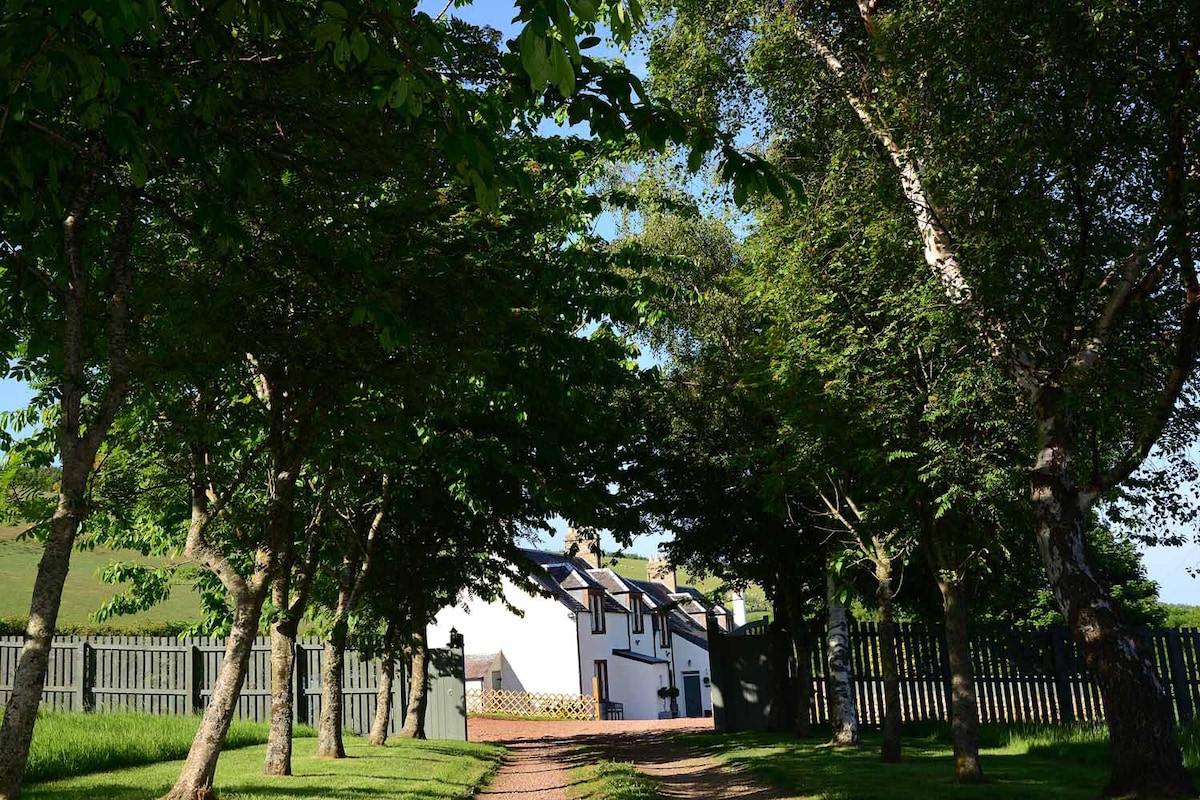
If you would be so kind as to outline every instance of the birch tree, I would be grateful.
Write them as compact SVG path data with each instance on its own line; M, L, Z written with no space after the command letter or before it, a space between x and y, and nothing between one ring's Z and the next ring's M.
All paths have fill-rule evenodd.
M984 354L1019 396L1027 436L1028 496L1034 522L1028 546L1038 550L1051 585L1103 695L1114 755L1108 793L1193 796L1195 789L1182 763L1165 690L1136 634L1122 619L1087 556L1084 521L1097 502L1138 486L1132 478L1158 443L1192 415L1198 297L1192 239L1196 197L1186 176L1194 172L1197 21L1193 11L1151 3L1092 8L1079 4L986 3L967 8L884 2L797 4L721 6L719 28L707 23L715 9L704 3L673 3L676 29L687 28L695 56L671 49L689 39L669 36L659 47L695 64L669 84L702 98L713 115L733 124L755 121L762 136L797 130L793 122L815 118L841 132L857 132L862 149L891 171L897 199L889 207L906 213L915 251ZM706 67L700 53L724 47L720 68ZM697 75L712 77L707 94L697 91ZM747 114L749 98L762 100L760 116ZM1139 61L1141 52L1154 53L1150 66Z

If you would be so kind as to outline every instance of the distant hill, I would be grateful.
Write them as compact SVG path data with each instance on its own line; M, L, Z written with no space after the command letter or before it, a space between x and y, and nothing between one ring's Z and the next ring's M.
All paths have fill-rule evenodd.
M611 566L619 574L632 579L646 580L648 561L646 557L635 555L623 555L612 557L606 557L604 563ZM762 589L756 585L751 585L746 593L747 614L755 619L763 614L770 614L770 606ZM707 594L716 590L723 584L720 580L710 577L702 579L695 579L685 570L677 570L677 582L682 585L689 585Z

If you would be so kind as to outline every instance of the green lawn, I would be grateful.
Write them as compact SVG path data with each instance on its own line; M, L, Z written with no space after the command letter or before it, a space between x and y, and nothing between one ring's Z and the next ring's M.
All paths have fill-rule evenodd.
M601 761L595 764L572 769L568 795L575 800L661 800L662 796L648 778L637 772L631 764L609 761Z
M199 718L127 713L42 713L37 720L25 775L28 782L80 776L95 772L182 758L186 755L199 723ZM226 739L226 747L231 750L267 742L269 730L268 723L234 721ZM306 726L297 726L296 737L308 737L315 734Z
M904 764L884 765L878 759L879 734L867 732L859 749L832 750L818 745L819 739L803 741L771 734L695 735L680 737L685 744L708 751L727 761L746 767L759 779L802 800L908 800L912 798L961 798L965 800L1082 800L1099 796L1107 778L1107 747L1102 730L1082 729L1055 732L1038 729L987 729L984 734L983 765L987 783L975 786L956 786L951 779L952 757L944 726L933 729L923 726L905 737ZM1194 730L1184 736L1189 766L1200 776L1200 755Z
M222 800L448 800L471 797L498 765L504 749L491 745L437 741L395 741L384 747L372 747L363 739L350 736L345 745L350 758L335 760L315 757L315 739L296 740L292 777L268 777L261 774L263 751L256 746L223 752L218 767L216 786ZM22 795L27 800L74 800L91 796L108 800L153 800L166 792L178 776L182 761L167 761L145 766L33 784Z
M61 626L84 626L93 624L91 615L110 597L118 592L121 587L103 584L99 579L100 571L113 560L147 563L163 563L162 559L146 557L135 551L119 551L97 548L93 550L77 550L72 553L71 566L64 592L59 620ZM0 586L7 587L0 594L0 618L24 618L28 613L33 584L42 550L41 542L17 539L22 528L0 525ZM169 601L146 612L110 620L106 625L133 630L140 623L193 622L200 618L198 598L188 585L175 588Z

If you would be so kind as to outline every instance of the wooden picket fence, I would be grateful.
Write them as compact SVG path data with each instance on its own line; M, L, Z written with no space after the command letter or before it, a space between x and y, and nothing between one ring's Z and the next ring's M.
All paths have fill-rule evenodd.
M219 638L119 636L97 637L61 636L54 638L41 706L47 710L95 712L124 711L174 715L200 714L206 707L225 653L225 641ZM462 655L460 650L431 650L430 680L439 690L431 693L426 725L435 729L429 738L466 738L462 705ZM343 722L348 732L367 733L374 719L378 690L379 662L352 650L345 653L343 681ZM296 722L315 724L320 715L323 644L318 638L305 637L297 640L294 679ZM254 644L235 716L241 720L265 721L270 719L270 639L258 636ZM23 641L22 637L0 637L0 707L7 703ZM408 683L399 664L393 686L392 732L402 723Z
M979 627L971 632L971 650L981 721L985 723L1049 723L1102 722L1105 716L1098 689L1086 671L1081 654L1064 627L1025 632L1002 628ZM899 622L896 639L904 720L949 720L950 703L949 669L942 629L934 626ZM1180 721L1191 721L1200 702L1200 628L1146 630L1142 635ZM850 638L854 686L862 723L872 726L882 724L883 686L878 625L866 622L852 626ZM814 717L826 722L824 653L816 646L811 654L814 671Z
M596 720L597 704L595 698L588 695L525 692L501 690L483 690L469 687L466 692L467 714L486 716L491 715L503 715L578 720Z
M1063 626L1034 631L979 626L972 629L970 645L980 717L983 723L1048 723L1103 722L1104 712L1099 690L1086 671L1080 651ZM709 629L710 654L714 688L721 699L715 712L719 730L749 730L761 728L770 696L768 625L755 623L729 635ZM951 688L946 645L941 627L904 623L897 624L896 646L903 720L950 720ZM1147 629L1140 633L1180 723L1192 722L1200 705L1200 628ZM884 704L879 628L875 623L866 622L850 625L852 683L861 724L876 727L882 723ZM813 629L809 657L813 678L812 718L816 722L828 722L827 688L823 634Z

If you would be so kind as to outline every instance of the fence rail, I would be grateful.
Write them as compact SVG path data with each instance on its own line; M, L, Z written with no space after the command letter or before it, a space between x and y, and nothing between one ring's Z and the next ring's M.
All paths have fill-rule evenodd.
M1040 632L981 627L971 632L971 652L981 722L988 723L1028 722L1049 724L1104 721L1104 711L1098 688L1087 673L1082 655L1064 627L1054 627ZM896 645L903 719L908 720L949 720L951 699L947 649L941 627L902 623L897 625ZM765 664L769 638L762 630L743 636L714 636L710 630L711 657L727 698L729 724L752 727L763 712L769 679L752 668L756 658ZM1200 628L1145 629L1141 636L1180 722L1195 720L1200 703ZM880 726L883 715L883 685L878 626L874 623L851 625L850 639L853 686L861 723L868 726ZM823 637L815 634L809 656L813 677L812 719L817 722L828 722L827 688ZM762 699L747 706L732 689L740 681L758 685Z
M468 689L465 694L468 714L485 715L500 714L525 717L549 717L559 719L596 720L597 706L596 698L588 695L520 692L516 691Z
M136 637L132 636L93 637L61 636L54 639L41 706L50 710L98 712L125 711L173 715L198 714L206 708L225 654L225 641L217 638ZM361 734L368 732L374 719L380 676L379 662L351 649L345 653L343 683L343 722L346 730ZM293 675L297 724L315 724L320 714L324 649L321 640L307 636L297 641ZM270 639L259 636L253 646L236 714L241 720L264 721L270 719ZM23 639L19 637L0 637L0 706L7 704ZM461 685L461 651L430 651L435 680L446 676ZM402 664L398 664L393 686L392 733L402 724L408 686ZM452 703L451 716L462 712L453 696L443 691L430 694L430 711L438 715L437 703ZM458 665L447 655L457 653Z

